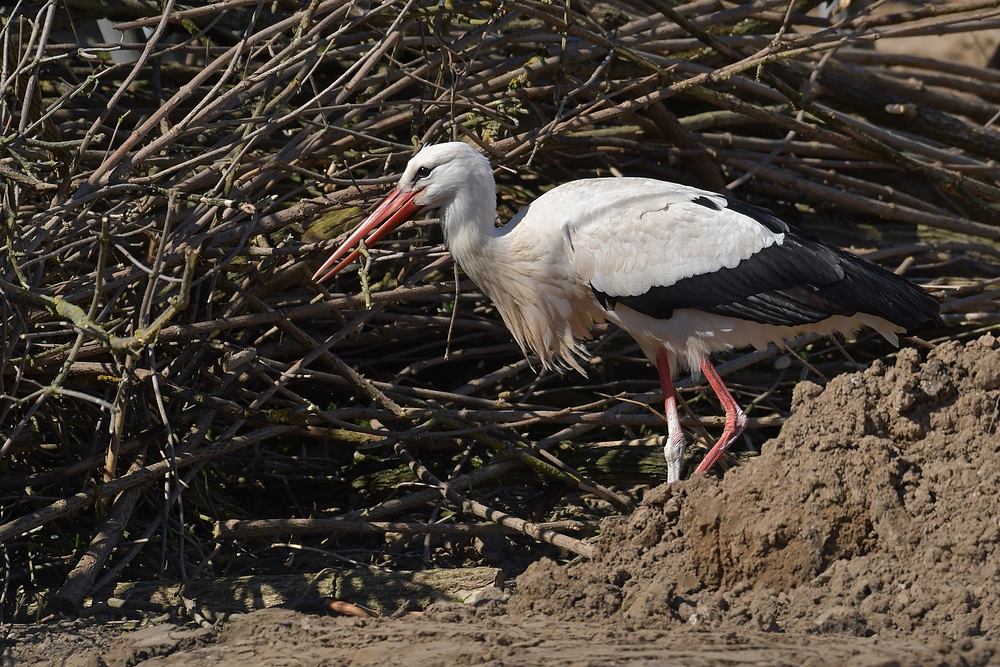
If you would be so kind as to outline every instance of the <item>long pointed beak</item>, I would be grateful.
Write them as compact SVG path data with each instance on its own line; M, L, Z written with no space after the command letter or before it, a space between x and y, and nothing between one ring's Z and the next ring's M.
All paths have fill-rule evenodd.
M358 249L351 250L363 237L368 247L392 231L419 211L422 207L413 201L418 192L414 191L404 192L396 189L360 224L343 244L339 246L313 276L313 280L320 282L336 274L357 258L360 253ZM345 258L341 259L346 254Z

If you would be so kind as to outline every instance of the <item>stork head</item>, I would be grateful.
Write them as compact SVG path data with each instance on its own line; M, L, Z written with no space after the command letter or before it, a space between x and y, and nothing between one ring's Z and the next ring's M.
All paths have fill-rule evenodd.
M493 189L487 194L491 201L495 199L495 188L488 160L468 145L460 142L450 142L423 147L408 163L396 187L335 251L313 276L314 280L322 281L340 271L359 255L359 250L351 250L363 238L368 246L377 241L425 208L447 208L464 193L479 189L485 182ZM485 193L470 192L476 198Z

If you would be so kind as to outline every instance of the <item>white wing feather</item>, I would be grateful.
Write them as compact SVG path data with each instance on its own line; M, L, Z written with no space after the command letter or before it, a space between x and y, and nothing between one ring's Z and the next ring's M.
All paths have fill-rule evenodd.
M773 232L748 216L726 208L725 198L700 189L648 179L628 178L624 179L594 179L571 182L546 193L523 212L523 220L512 220L527 227L560 226L569 249L567 257L580 277L602 293L616 297L642 295L654 286L668 286L690 276L713 272L724 267L732 267L770 245L783 243L783 234ZM693 202L700 197L713 201L721 210Z

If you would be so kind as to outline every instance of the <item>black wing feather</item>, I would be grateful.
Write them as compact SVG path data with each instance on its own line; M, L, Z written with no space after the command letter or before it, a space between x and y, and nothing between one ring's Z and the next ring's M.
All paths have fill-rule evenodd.
M834 315L850 316L860 312L882 317L910 331L938 320L938 303L919 287L883 268L848 252L825 244L795 230L768 211L742 202L728 200L729 208L753 218L772 231L785 234L784 243L765 248L735 266L683 279L672 285L653 287L642 295L612 297L594 290L602 306L611 310L617 302L655 318L668 319L676 309L692 308L760 323L787 326L815 323Z

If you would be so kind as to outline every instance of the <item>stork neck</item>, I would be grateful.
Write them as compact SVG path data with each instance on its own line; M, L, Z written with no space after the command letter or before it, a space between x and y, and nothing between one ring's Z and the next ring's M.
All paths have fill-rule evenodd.
M495 183L491 173L486 172L485 177L474 179L468 187L461 189L455 199L441 209L441 222L446 244L459 263L464 265L463 260L471 255L478 253L504 232L503 228L497 228L495 224L497 213Z

